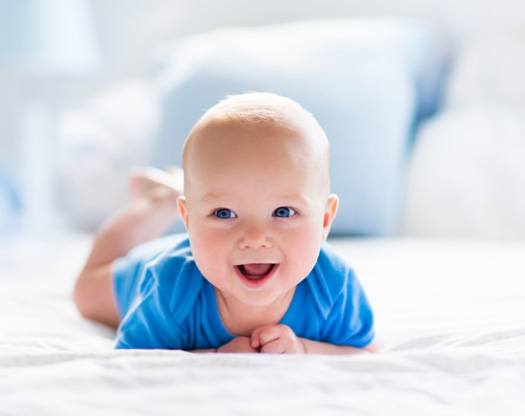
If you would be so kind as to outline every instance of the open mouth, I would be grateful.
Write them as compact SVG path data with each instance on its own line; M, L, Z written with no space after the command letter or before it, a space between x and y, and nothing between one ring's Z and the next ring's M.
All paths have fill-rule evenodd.
M278 267L279 263L252 263L248 264L242 264L234 266L239 276L247 283L251 286L260 286L272 276Z

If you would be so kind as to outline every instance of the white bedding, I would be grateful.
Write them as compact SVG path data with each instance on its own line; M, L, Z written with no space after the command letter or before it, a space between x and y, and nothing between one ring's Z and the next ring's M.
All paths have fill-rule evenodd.
M332 240L333 244L349 258L368 294L376 313L379 354L352 356L295 356L196 354L179 351L113 351L112 330L83 320L77 313L70 300L73 277L87 252L89 236L73 235L51 239L35 238L4 239L0 248L0 257L3 267L0 273L0 415L186 414L241 415L294 414L459 414L525 414L525 243L492 243L404 239L372 240Z

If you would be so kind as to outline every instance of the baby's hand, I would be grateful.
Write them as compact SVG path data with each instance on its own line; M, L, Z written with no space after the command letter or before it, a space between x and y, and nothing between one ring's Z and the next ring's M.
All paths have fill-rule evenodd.
M219 353L257 353L260 352L256 349L251 347L250 342L250 338L243 336L239 336L227 343L218 348L217 351Z
M305 354L305 348L300 338L297 337L291 328L286 325L279 324L277 325L267 325L256 329L251 336L251 347L259 350L264 353L278 353L276 354L286 353Z

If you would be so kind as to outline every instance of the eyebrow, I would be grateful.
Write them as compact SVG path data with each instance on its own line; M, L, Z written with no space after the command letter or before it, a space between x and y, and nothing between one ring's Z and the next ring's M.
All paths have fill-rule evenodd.
M307 204L311 201L306 197L301 194L297 194L292 194L282 195L278 197L279 199L294 200L299 200L304 203ZM224 198L228 195L224 194L222 194L210 192L204 195L201 199L202 202L210 201Z
M221 199L225 197L227 195L223 194L211 193L206 193L201 199L201 201L205 201L217 199Z
M310 199L305 196L304 196L301 194L289 194L287 195L283 195L279 196L279 199L290 200L298 200L306 204L310 203Z

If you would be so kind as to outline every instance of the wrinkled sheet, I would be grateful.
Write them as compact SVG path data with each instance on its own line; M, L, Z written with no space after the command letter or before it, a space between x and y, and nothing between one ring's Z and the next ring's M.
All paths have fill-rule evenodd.
M0 275L0 415L187 414L219 415L316 414L379 414L458 414L525 414L525 243L506 243L399 238L371 240L338 239L331 242L351 263L365 289L375 311L379 353L350 356L306 356L251 354L196 354L180 351L113 351L113 331L103 326L83 320L73 306L70 295L75 275L89 249L90 236L72 234L49 238L30 236L0 240L0 259L3 265Z

